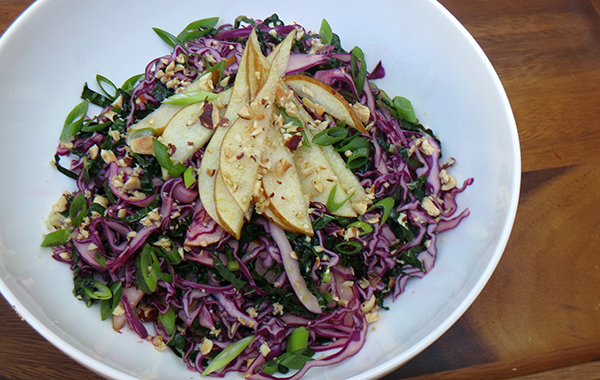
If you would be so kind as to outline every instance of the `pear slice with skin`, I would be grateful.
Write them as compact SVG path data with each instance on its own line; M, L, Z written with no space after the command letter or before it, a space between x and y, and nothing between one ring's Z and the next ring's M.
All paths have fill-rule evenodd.
M173 163L182 163L192 157L196 151L205 145L214 133L214 123L212 128L208 128L201 122L200 117L207 109L210 113L211 123L218 122L212 114L220 112L216 109L210 110L206 102L200 102L191 104L184 107L173 116L165 128L162 135L163 143L173 146L175 150L171 156Z
M265 131L272 127L271 119L274 106L275 89L281 85L281 78L287 66L292 43L295 37L295 31L292 31L278 46L265 82L247 109L247 118L252 123L248 126L234 123L224 137L221 145L219 161L220 171L226 187L241 209L243 213L246 213L251 202L257 179L259 164L265 145L266 135ZM253 75L249 71L246 75ZM252 59L251 55L247 56Z
M249 51L245 49L242 55L230 98L225 115L224 113L225 124L218 126L207 146L204 153L198 173L198 187L200 199L208 215L220 225L237 225L234 221L243 218L243 213L235 201L227 191L220 195L219 203L222 208L230 210L227 215L231 220L226 224L220 218L216 207L215 194L215 181L219 165L219 158L221 145L224 137L227 132L229 127L238 117L238 112L249 103L250 99L247 78L247 64ZM256 37L254 30L250 36L251 39Z
M128 128L128 136L141 129L152 129L154 137L162 134L167 125L173 116L185 106L181 105L165 104L160 105L159 107L142 119ZM202 90L209 90L205 88L207 81L211 81L215 72L211 72L202 76L191 83L184 89L180 93L184 93ZM221 101L227 104L228 99L222 97Z
M298 233L311 236L314 234L310 217L308 212L309 201L302 189L296 166L290 150L285 147L282 135L274 127L268 131L267 146L262 157L262 164L268 168L262 175L262 183L266 198L269 200L269 209L278 219L284 221L280 227Z
M329 114L339 120L343 120L350 126L363 133L367 133L366 129L356 113L352 108L348 101L330 86L314 78L303 75L292 75L284 78L285 81L299 97L308 99L316 105L324 107L324 112Z

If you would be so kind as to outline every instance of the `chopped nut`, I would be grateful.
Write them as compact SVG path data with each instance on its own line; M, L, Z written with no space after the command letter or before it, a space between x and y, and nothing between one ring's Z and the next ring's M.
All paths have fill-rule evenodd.
M132 140L130 145L133 152L139 154L144 154L153 155L154 153L153 140L153 136L143 136Z
M271 351L271 350L266 342L262 342L264 343L260 346L259 350L262 356L263 355L265 358Z
M102 151L101 149L101 158L108 164L112 162L116 162L117 160L116 156L113 151L103 149Z
M213 347L213 343L210 339L204 338L202 341L200 349L200 351L203 355L207 355L212 351Z
M376 301L376 298L374 294L368 300L362 303L360 307L362 312L365 313L369 313L374 306Z

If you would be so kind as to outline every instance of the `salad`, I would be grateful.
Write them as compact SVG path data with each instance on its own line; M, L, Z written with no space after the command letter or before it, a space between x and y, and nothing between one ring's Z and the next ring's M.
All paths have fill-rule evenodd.
M373 82L386 74L381 63L368 71L363 51L358 46L347 52L325 19L317 34L297 24L287 25L276 14L259 21L241 15L231 24L218 25L218 17L191 22L178 36L157 28L153 29L173 50L149 63L144 72L118 86L102 75L96 77L98 92L84 84L82 100L66 117L55 158L56 169L76 181L77 190L63 193L48 217L51 230L41 244L52 249L54 258L71 266L75 296L89 307L98 303L102 320L111 319L114 330L128 327L159 350L170 350L190 368L205 375L222 376L234 370L249 379L300 378L312 367L336 364L359 352L365 341L369 324L375 323L388 302L400 297L409 278L422 277L434 267L438 234L457 226L470 210L459 211L455 197L474 181L470 178L460 185L449 172L454 159L442 160L441 143L432 131L419 123L409 99L389 96Z

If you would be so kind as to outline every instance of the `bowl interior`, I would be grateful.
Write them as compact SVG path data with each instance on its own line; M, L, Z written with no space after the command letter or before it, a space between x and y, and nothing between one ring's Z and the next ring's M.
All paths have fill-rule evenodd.
M333 367L310 369L305 379L377 378L409 360L445 332L467 309L490 277L505 247L516 212L520 182L520 155L516 127L509 103L495 71L473 38L443 7L433 0L384 0L375 7L361 1L329 2L306 0L301 7L289 7L278 1L243 1L205 2L148 0L85 2L74 0L38 0L0 39L0 134L0 171L4 180L0 190L0 291L24 318L47 339L76 360L107 377L117 379L201 378L186 369L177 357L167 352L157 352L150 343L141 342L133 332L113 333L109 321L101 322L98 308L88 308L72 296L72 277L68 267L51 259L48 249L39 248L48 212L63 191L75 188L73 183L58 173L50 164L65 117L78 100L84 82L92 84L99 73L118 83L142 71L151 59L168 53L168 48L150 29L156 27L176 33L193 20L218 15L222 22L231 22L240 14L262 19L276 13L287 23L295 22L316 31L325 17L347 50L360 45L371 69L381 59L387 76L376 83L389 94L410 98L421 122L435 131L442 141L444 158L454 157L457 163L451 172L460 182L472 176L476 182L459 197L459 206L471 209L471 214L458 228L440 236L438 260L433 271L423 279L410 281L403 295L372 325L365 346L355 359Z

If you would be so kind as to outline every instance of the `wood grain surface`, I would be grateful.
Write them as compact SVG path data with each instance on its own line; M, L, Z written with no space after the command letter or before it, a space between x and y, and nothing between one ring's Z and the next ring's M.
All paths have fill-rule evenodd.
M515 225L503 258L484 290L462 318L439 339L414 359L384 378L388 380L410 379L414 380L525 379L600 379L600 203L598 199L600 181L600 0L439 0L477 40L497 71L509 97L517 122L522 151L522 192ZM0 380L101 379L57 350L17 316L6 302L0 297ZM22 0L0 0L0 33L32 2Z

